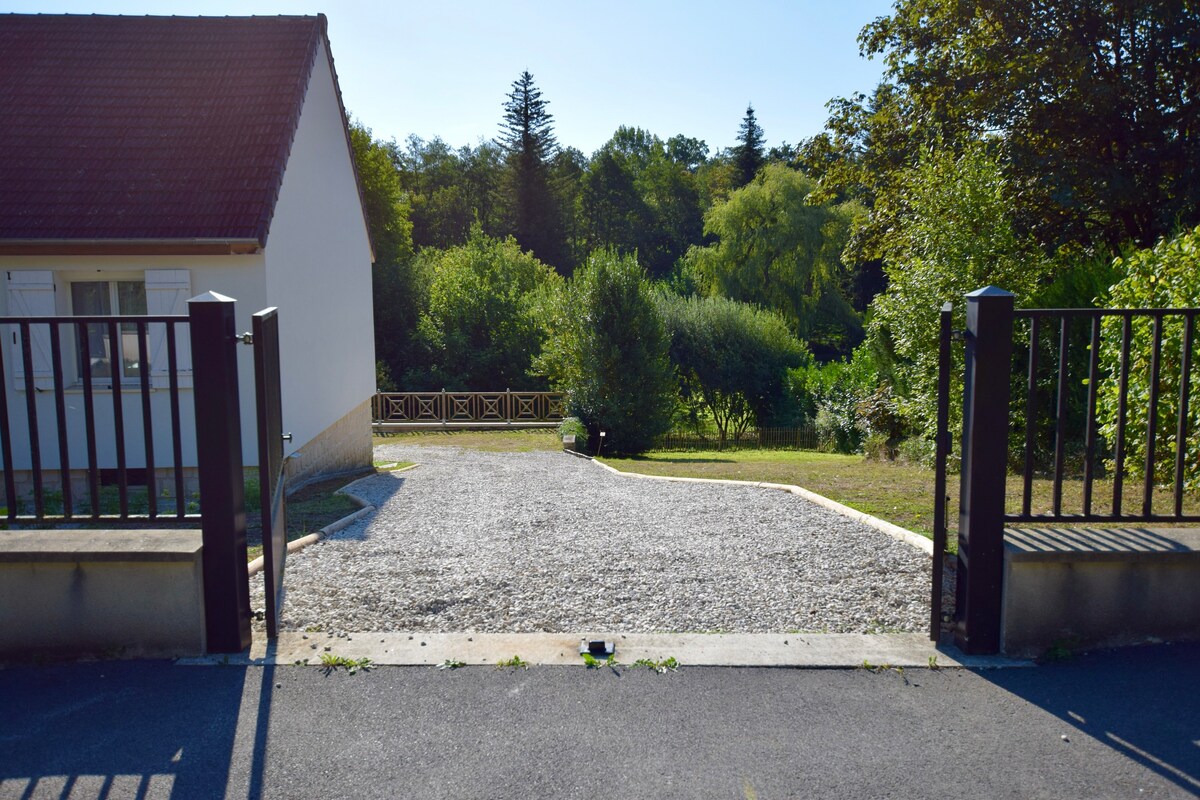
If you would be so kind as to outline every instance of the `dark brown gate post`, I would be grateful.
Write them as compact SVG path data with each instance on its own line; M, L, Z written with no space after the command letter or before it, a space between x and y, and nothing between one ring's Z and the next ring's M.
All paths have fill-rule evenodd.
M251 644L241 425L237 365L237 338L234 318L235 300L212 292L188 300L193 370L196 435L201 508L203 587L208 652L219 653L240 652Z
M959 538L957 573L955 644L967 654L997 653L1000 647L1002 598L1004 513L1008 439L1014 296L1001 288L989 286L967 294Z

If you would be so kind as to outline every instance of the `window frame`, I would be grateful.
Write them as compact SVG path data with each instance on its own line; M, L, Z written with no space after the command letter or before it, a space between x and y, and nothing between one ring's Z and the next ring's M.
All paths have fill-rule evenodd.
M146 303L146 281L144 272L96 270L100 274L90 273L69 274L63 276L68 316L95 316L91 314L77 313L75 306L75 284L92 283L106 283L110 308L116 308L118 313L98 316L124 316L120 307L119 283L136 283L141 285L143 298ZM115 387L137 386L141 381L141 370L150 370L151 364L141 365L138 373L132 376L127 375L123 356L119 360L119 378L113 376L111 365L112 357L110 353L110 375L92 375L92 385ZM70 339L75 352L74 366L76 370L75 385L83 385L82 359L86 357L83 347L84 343L77 334ZM126 332L126 323L122 323L118 330L118 337L122 339ZM106 330L103 337L109 338ZM136 316L146 315L144 311Z

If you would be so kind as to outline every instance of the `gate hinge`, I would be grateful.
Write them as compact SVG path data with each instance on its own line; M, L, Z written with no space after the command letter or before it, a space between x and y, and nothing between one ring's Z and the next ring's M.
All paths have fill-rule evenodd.
M951 337L956 340L965 340L968 336L968 331L964 329L960 330L951 330Z
M238 337L243 345L253 345L254 341L253 333L249 332L244 332Z

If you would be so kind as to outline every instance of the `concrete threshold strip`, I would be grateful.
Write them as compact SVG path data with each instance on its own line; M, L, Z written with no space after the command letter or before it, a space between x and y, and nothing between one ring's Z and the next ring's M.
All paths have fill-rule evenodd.
M178 659L178 665L322 665L322 657L352 660L368 659L373 666L494 666L518 657L522 665L585 666L580 653L581 642L602 639L616 644L615 662L627 667L642 659L656 664L673 657L680 667L711 666L844 669L849 668L988 668L1032 666L1031 661L992 656L968 656L951 647L937 647L922 634L785 634L719 633L649 634L481 633L360 632L338 635L322 632L282 632L274 645L257 639L247 653Z

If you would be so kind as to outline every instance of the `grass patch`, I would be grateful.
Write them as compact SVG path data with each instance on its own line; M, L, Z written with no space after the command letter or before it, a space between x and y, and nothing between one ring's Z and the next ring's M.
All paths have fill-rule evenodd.
M376 434L372 437L375 446L391 444L425 446L451 446L493 452L524 452L561 450L562 444L556 429L545 429L462 431L428 431Z
M796 485L925 536L932 537L934 494L934 471L910 464L870 461L860 456L801 451L744 450L740 451L682 451L653 453L633 458L602 458L604 462L620 470L655 475L758 481ZM958 490L959 475L948 475L948 551L957 552ZM1033 514L1048 513L1053 509L1053 481L1039 477L1032 482L1031 509ZM1071 478L1062 483L1062 508L1076 513L1082 510L1083 481ZM1111 509L1113 481L1100 478L1093 483L1093 511L1106 514ZM1143 488L1137 477L1125 479L1122 503L1126 513L1140 512ZM1008 476L1006 506L1010 514L1021 510L1024 482L1020 475ZM1169 488L1155 487L1152 507L1163 514L1173 509L1173 496ZM1200 497L1190 493L1184 498L1184 514L1200 514Z
M632 458L602 458L604 462L620 470L656 475L756 481L797 485L851 507L927 536L932 536L933 471L918 466L869 461L860 456L801 451L742 450L738 451L688 451L660 452Z
M348 497L334 493L349 482L349 478L341 477L309 485L287 498L287 538L289 542L318 531L328 525L357 511L360 507ZM247 510L247 529L248 559L252 560L262 555L262 522L260 512Z

